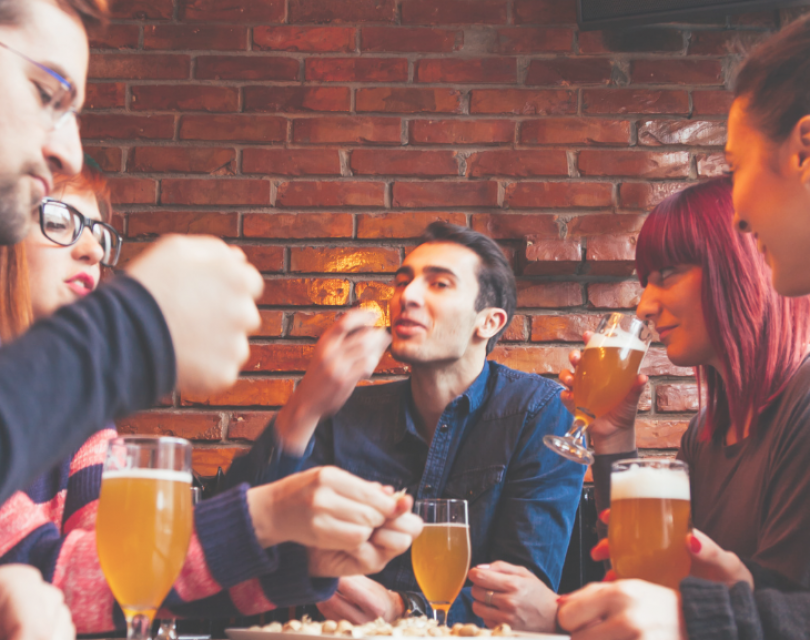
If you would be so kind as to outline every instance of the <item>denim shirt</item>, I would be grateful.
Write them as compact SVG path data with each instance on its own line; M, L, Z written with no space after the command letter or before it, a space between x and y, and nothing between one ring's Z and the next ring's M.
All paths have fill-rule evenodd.
M501 560L528 568L553 589L557 589L580 496L585 467L566 460L544 446L542 439L545 434L565 434L573 419L560 400L560 386L547 379L488 362L471 386L445 408L431 443L427 443L416 428L409 380L357 388L342 409L334 416L319 423L305 459L295 461L279 455L261 473L265 482L305 467L333 464L365 479L407 489L414 498L451 498L468 500L472 549L471 566ZM373 578L391 590L420 592L411 565L410 552L404 553ZM473 613L469 581L449 613L448 623L482 621ZM245 461L238 461L232 471L243 475ZM267 460L266 451L253 458Z

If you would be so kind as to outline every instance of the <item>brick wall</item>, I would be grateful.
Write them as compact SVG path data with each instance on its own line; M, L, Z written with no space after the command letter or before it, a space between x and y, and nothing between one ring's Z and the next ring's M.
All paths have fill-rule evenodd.
M87 107L81 126L88 152L110 173L119 227L126 233L125 262L162 232L212 233L242 247L267 280L261 305L264 324L242 378L232 390L215 397L171 396L159 408L120 422L121 431L175 434L195 440L195 467L206 475L225 465L258 434L272 412L286 401L307 365L316 338L341 310L356 301L384 301L390 294L389 280L413 240L430 220L445 219L482 231L501 241L518 274L519 313L494 358L516 368L553 376L567 363L567 353L598 315L609 309L633 309L641 291L633 275L634 242L646 210L683 185L721 173L730 74L740 55L779 22L775 12L732 16L695 25L673 25L629 33L577 32L574 1L558 0L120 0L107 33L93 37ZM697 401L692 371L670 365L661 346L652 347L645 369L653 378L639 420L639 447L657 450L675 448ZM381 379L407 373L400 364L386 358L378 368Z

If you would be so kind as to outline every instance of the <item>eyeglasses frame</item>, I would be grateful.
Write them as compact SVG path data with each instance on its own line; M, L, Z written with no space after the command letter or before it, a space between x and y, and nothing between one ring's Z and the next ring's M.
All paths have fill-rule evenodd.
M110 232L117 238L118 242L112 249L114 252L109 261L100 261L101 265L112 268L116 265L120 257L121 247L123 243L123 239L120 233L110 224L102 221L89 218L83 214L75 207L60 200L50 198L46 198L39 204L39 219L41 232L48 240L60 246L66 247L71 246L77 243L85 229L90 229L91 235L95 226L102 226ZM66 208L72 214L78 216L81 224L72 241L68 243L60 242L54 239L47 233L44 223L44 209L47 204L54 204L54 203Z

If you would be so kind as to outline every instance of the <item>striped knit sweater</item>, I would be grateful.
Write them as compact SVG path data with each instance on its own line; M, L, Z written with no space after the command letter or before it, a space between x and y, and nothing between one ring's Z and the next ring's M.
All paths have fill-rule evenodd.
M46 580L62 589L73 616L78 633L97 633L125 627L124 619L100 569L96 548L95 526L103 463L108 441L117 435L114 429L108 428L96 433L69 459L38 479L24 492L16 492L0 509L0 563L25 563L38 567ZM306 551L295 544L283 544L267 550L261 548L253 530L246 503L247 484L242 484L196 506L194 516L195 529L184 566L163 606L168 610L158 615L209 618L255 614L281 606L289 606L325 600L334 592L336 581L308 577Z

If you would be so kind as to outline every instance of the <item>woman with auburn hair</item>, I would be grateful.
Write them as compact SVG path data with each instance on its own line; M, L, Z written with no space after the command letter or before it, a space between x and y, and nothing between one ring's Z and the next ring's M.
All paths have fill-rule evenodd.
M692 576L733 586L742 581L749 586L775 585L794 589L810 587L810 511L805 506L810 490L810 358L806 358L810 339L810 299L781 297L771 285L771 273L753 238L733 230L732 185L727 178L695 185L667 198L650 213L637 239L636 268L644 290L636 315L653 322L673 365L696 368L704 403L682 438L678 457L689 464L693 524L697 530L684 541L692 554ZM576 638L717 638L715 625L725 612L721 602L707 595L707 581L689 578L682 583L680 593L635 579L591 586L561 599L557 618ZM599 510L608 506L611 462L636 456L635 415L647 378L639 374L633 390L616 410L590 424L589 431L596 458L593 469ZM596 559L608 559L606 539L593 551ZM571 372L563 372L559 379L570 388L575 378ZM575 350L570 359L575 368L581 355Z

